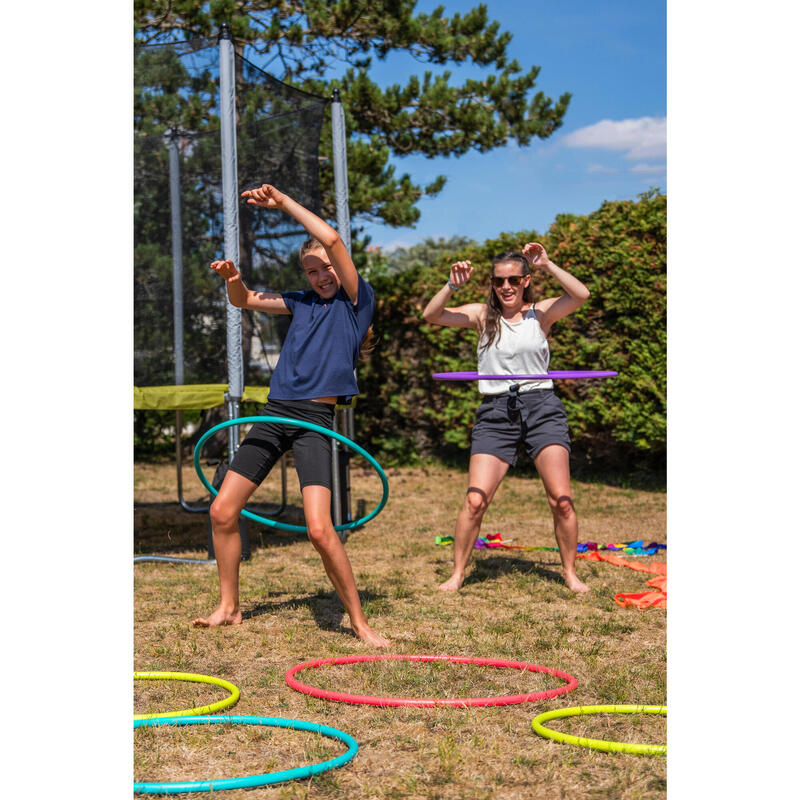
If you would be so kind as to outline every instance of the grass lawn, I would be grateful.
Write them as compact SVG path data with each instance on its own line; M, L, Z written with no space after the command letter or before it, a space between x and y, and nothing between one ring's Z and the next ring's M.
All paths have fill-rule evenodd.
M190 620L213 610L218 596L216 566L144 562L135 565L134 669L141 671L183 671L222 677L240 687L240 702L220 713L294 718L322 723L348 732L359 742L359 753L348 765L310 779L252 790L227 790L225 798L548 798L633 800L666 797L666 765L664 757L604 753L542 739L530 730L532 717L546 710L573 705L666 703L666 615L663 609L620 608L613 600L615 593L646 591L649 575L613 565L579 560L578 575L592 587L589 596L574 596L563 584L557 552L476 549L463 589L456 595L438 592L437 585L449 576L453 548L434 545L435 535L451 535L466 485L466 471L432 467L389 470L390 498L382 514L349 536L346 546L369 622L392 641L391 653L473 656L532 662L568 672L578 680L578 689L550 700L489 708L378 708L319 700L289 689L283 677L287 669L307 659L376 652L356 640L315 550L302 534L283 533L250 523L252 558L241 565L241 605L246 619L241 626L195 630ZM344 744L312 734L260 727L217 725L136 730L133 773L137 781L198 780L233 777L295 767L343 754ZM306 684L353 693L424 698L518 694L559 686L559 679L537 673L465 665L382 662L306 670L295 676ZM175 466L171 463L135 467L134 553L206 558L208 515L183 512L176 502ZM666 542L666 494L572 482L582 541L606 543L637 539ZM524 545L553 546L552 520L540 481L511 471L488 512L482 530ZM659 744L666 743L666 719L647 715L601 715L552 721L551 728L591 738ZM209 685L170 681L135 681L135 714L204 706L227 696L223 689ZM351 475L353 507L363 498L369 511L380 499L379 478L355 460ZM289 469L289 505L281 520L302 524L297 478ZM186 464L183 490L191 505L203 503L203 488ZM256 494L255 501L274 502L280 494L279 469Z

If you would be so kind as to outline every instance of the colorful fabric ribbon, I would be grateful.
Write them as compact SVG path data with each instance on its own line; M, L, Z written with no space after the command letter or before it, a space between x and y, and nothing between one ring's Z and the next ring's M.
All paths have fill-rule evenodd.
M578 543L577 547L578 553L591 552L600 550L617 551L623 551L630 555L652 555L662 549L666 549L667 545L656 542L651 542L645 545L643 540L636 540L631 542L611 543L603 546L599 546L594 542Z
M645 546L643 539L629 542L613 543L606 545L599 545L595 542L577 543L577 553L597 552L606 550L624 552L629 555L652 555L661 550L665 550L667 545L656 542L651 542ZM501 548L506 549L517 549L531 551L558 551L558 547L510 545L513 540L503 540L501 534L497 533L486 537L478 537L474 545L475 549ZM452 544L454 540L453 536L435 536L435 545L443 545Z
M580 554L576 557L590 560L601 561L643 572L655 574L659 576L647 581L647 585L653 587L656 591L640 593L620 593L614 596L615 602L622 607L633 606L642 609L653 607L666 608L667 604L666 582L667 578L667 564L659 562L644 563L628 561L619 556L606 553L592 552Z
M667 568L665 563L659 562L646 563L629 561L610 552L599 552L600 550L619 551L636 555L651 555L662 549L666 550L666 545L654 542L644 546L643 540L600 546L593 542L579 543L577 558L605 562L639 571L658 575L646 582L656 591L633 593L620 593L614 596L615 602L622 607L633 606L642 609L653 607L666 608L667 603L666 584ZM504 541L499 533L485 537L478 537L474 546L477 550L495 548L546 551L558 551L558 547L537 547L514 545L507 543L514 540ZM435 536L435 545L444 545L453 544L454 536Z
M516 549L532 551L558 551L558 547L541 547L514 545L510 544L513 540L503 540L500 534L498 533L484 537L478 537L473 548L478 549L500 548L507 549ZM454 536L435 536L435 545L445 545L452 544L454 540Z

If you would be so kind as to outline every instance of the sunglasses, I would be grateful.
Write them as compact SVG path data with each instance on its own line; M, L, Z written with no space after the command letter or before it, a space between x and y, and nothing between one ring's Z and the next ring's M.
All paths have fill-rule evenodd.
M494 276L491 277L491 284L496 288L501 288L504 284L507 280L511 286L516 287L521 284L525 276L519 275L513 275L504 277Z

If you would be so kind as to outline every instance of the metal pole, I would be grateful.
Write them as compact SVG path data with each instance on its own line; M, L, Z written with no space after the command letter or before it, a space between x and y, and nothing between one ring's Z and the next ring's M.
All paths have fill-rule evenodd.
M346 471L345 478L346 482L345 489L345 503L346 519L349 523L354 519L352 512L352 494L351 489L350 456L353 454L349 454L346 466ZM352 406L345 409L345 436L355 442L354 415L354 409Z
M239 234L236 132L235 77L235 63L233 42L229 26L223 22L219 33L220 83L220 116L225 260L231 260L238 269L239 265ZM241 321L241 311L227 300L227 347L229 395L228 410L230 420L239 416L239 405L243 392L243 367ZM238 446L238 426L230 426L229 430L229 460L232 460Z
M345 119L339 89L333 89L331 112L332 116L332 140L335 192L338 232L349 253L351 247L351 240L349 211L346 142Z
M173 275L173 330L174 376L176 385L182 385L184 380L183 334L182 251L181 208L180 197L180 181L179 142L177 129L172 127L169 138L170 210L171 216ZM176 457L177 483L179 503L182 499L182 490L181 437L183 425L182 410L178 409L176 413Z
M184 385L183 315L183 293L182 289L183 273L183 257L181 216L179 142L178 130L172 128L169 139L169 158L172 244L173 276L174 372L176 385Z
M332 439L332 514L334 525L342 524L342 515L341 490L339 468L339 443L336 439ZM335 409L333 419L333 431L338 433L338 410ZM345 538L345 532L339 531L339 537L343 542Z
M176 385L183 385L185 380L184 369L183 283L182 211L181 206L179 137L177 129L173 127L170 132L168 140L170 187L170 205L173 271L173 323L174 377ZM176 464L178 501L185 510L193 512L207 511L207 507L193 507L184 500L182 492L182 446L181 439L183 427L183 414L181 409L176 409Z
M339 90L334 88L332 96L331 114L332 118L332 142L337 223L338 232L347 250L351 252L351 234L350 227L345 118ZM339 478L339 443L334 439L332 452L335 496L334 505L334 524L341 524L343 515L349 520L351 519L349 494L343 499L341 495L342 487ZM351 407L344 410L344 427L347 431L353 427L353 411ZM347 473L345 483L349 485L349 461L346 468ZM337 506L339 515L336 519Z

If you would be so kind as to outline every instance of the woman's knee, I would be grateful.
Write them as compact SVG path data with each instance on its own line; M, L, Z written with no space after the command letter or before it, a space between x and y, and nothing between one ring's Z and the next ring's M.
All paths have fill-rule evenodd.
M548 497L548 498L554 518L568 519L575 515L575 510L573 500L570 495L565 494L555 497Z
M482 490L475 487L469 487L466 494L464 502L464 510L474 519L481 519L488 507L489 503L488 495Z

